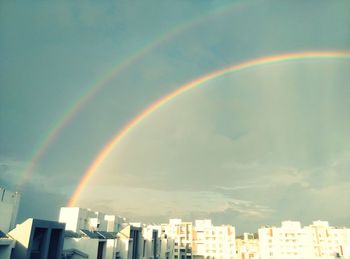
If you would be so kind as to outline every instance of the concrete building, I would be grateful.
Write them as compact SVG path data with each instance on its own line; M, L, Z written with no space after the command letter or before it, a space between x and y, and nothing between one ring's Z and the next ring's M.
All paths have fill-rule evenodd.
M50 221L35 219L30 218L21 224L18 225L12 230L8 233L8 236L17 241L12 253L11 258L14 259L37 259L41 258L60 259L61 257L62 250L64 238L64 229L65 225L54 221Z
M328 221L314 221L310 226L304 227L310 231L312 236L313 242L313 246L314 254L315 258L343 258L350 259L350 228L338 228L330 227Z
M283 221L281 227L264 227L259 229L259 237L260 255L262 259L267 258L285 259L294 258L296 259L301 258L313 258L312 247L312 239L309 232L301 227L300 222L288 221Z
M350 259L350 229L329 227L328 222L322 221L315 221L312 225L302 228L300 222L292 221L283 221L281 227L264 227L259 229L259 239L260 255L261 259L269 258L270 259L287 259L291 258L296 259L300 258L315 259L332 259L337 258Z
M192 258L192 252L193 230L193 226L192 222L184 222L180 219L170 219L168 224L163 224L163 231L167 236L167 238L172 240L173 246L169 254L169 258L182 259L187 259Z
M236 244L237 258L240 259L258 259L260 258L259 247L259 241L257 233L251 234L253 233L245 233L242 235L237 237L236 240Z
M20 198L20 194L17 192L12 192L0 187L0 230L6 233L15 227L19 206Z
M142 258L145 259L154 258L159 258L160 256L160 249L161 249L160 245L160 241L158 233L158 229L153 227L154 226L148 225L149 226L144 225L142 228L142 243L143 241L142 248Z
M5 232L0 231L0 258L3 259L10 259L12 251L12 250L15 246L16 241L11 238L4 233Z
M166 233L168 228L168 224L163 224L161 225L151 225L150 227L157 230L158 236L158 243L159 243L157 251L159 259L166 259L173 258L174 242L174 240L167 236L169 235Z
M128 225L122 229L117 235L118 239L117 246L117 250L116 248L117 253L116 258L125 259L125 258L130 259L137 259L141 258L142 254L140 253L143 251L142 244L142 228L136 226Z
M83 258L94 258L101 259L112 258L116 258L117 250L116 252L117 242L117 233L113 232L97 231L81 230L77 233L69 230L65 231L64 244L62 256L64 259Z
M236 258L235 230L234 226L227 225L217 226L213 226L211 220L196 220L193 233L193 241L192 252L193 258L213 258L232 259Z
M194 225L190 222L184 222L180 219L170 219L168 224L161 224L160 245L160 258L184 259L195 258L223 258L231 259L236 258L235 228L229 225L218 226L214 226L210 220L196 220Z
M98 231L118 232L122 227L125 222L125 218L122 218L118 216L112 215L106 215L106 214L88 209L76 207L63 207L60 209L59 222L66 223L66 230L70 230L76 232L77 232L81 229L84 229L92 231Z
M85 254L91 258L97 257L98 259L111 258L136 259L145 258L158 258L159 251L158 232L156 229L144 226L140 223L125 223L125 218L113 215L106 215L103 213L90 210L91 209L63 207L60 211L59 221L66 223L66 233L76 233L66 236L65 241L64 250L68 256L75 253ZM101 237L101 232L107 236L114 234L114 236L106 238Z

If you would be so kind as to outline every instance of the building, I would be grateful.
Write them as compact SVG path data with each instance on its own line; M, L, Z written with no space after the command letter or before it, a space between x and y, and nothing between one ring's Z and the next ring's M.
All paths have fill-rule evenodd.
M64 259L77 258L95 258L99 259L112 258L116 258L117 250L116 252L117 240L117 233L113 232L97 231L81 230L77 233L66 229L64 236L64 244L62 256Z
M160 239L158 233L158 229L153 227L154 226L148 225L149 226L144 225L142 228L142 236L143 240L142 251L142 258L146 259L153 258L159 258L160 256L160 252L161 246Z
M173 245L169 254L169 258L180 259L188 259L192 258L192 253L193 231L193 226L192 222L184 222L180 219L170 219L168 224L163 224L163 233L165 233L168 239L172 240Z
M300 222L294 221L283 221L280 227L263 227L259 229L259 239L260 255L261 259L267 258L272 259L306 258L311 259L329 259L337 258L350 259L350 229L344 228L338 228L330 227L326 221L316 221L308 227L301 227Z
M237 258L240 259L258 259L260 258L259 247L259 241L257 233L245 233L242 235L237 237L236 240L236 244Z
M213 258L232 259L236 258L235 230L235 228L229 225L213 226L211 220L196 220L193 233L193 241L192 252L193 258Z
M118 238L117 247L116 252L117 250L117 254L116 258L125 259L137 259L141 258L142 254L140 253L143 251L142 242L142 227L127 225L127 226L122 229L122 230L118 232L117 236Z
M166 232L168 228L168 224L164 224L160 225L153 225L147 226L157 230L158 238L158 243L157 254L159 259L166 259L173 258L174 242L174 240L170 238Z
M81 228L82 229L93 231L101 230L99 231L117 232L120 230L125 222L125 218L122 218L118 216L112 215L106 215L106 214L88 209L76 207L63 207L60 209L59 222L66 223L66 230L70 230L74 232L78 232Z
M11 257L13 259L17 259L21 258L26 259L46 258L55 259L60 259L61 257L62 250L64 238L64 224L53 221L42 220L30 218L18 225L12 230L7 235L16 241L16 244L12 252Z
M20 195L18 192L12 192L0 187L0 230L6 233L15 227L18 210L19 209Z
M236 258L235 228L229 225L215 226L213 225L211 220L196 220L194 225L190 222L184 222L180 219L170 219L168 224L161 224L160 243L160 258L184 259L195 258L201 258L205 259L210 258L223 258L231 259Z
M259 237L260 255L262 259L267 258L277 258L275 259L294 258L296 259L301 258L313 258L312 247L313 243L309 231L302 228L300 222L290 221L283 221L281 227L264 227L259 229Z
M315 258L345 258L350 259L350 228L338 228L330 227L328 221L314 221L313 224L306 227L311 233L313 241L313 246L314 254Z
M11 257L12 250L15 246L16 241L8 236L4 232L0 231L0 258L3 259L10 259Z

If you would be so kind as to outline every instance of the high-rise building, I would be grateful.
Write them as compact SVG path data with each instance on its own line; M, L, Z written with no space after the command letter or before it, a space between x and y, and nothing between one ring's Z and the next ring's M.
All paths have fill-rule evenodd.
M12 192L0 187L0 230L6 233L15 227L18 212L20 199L20 194L17 192Z

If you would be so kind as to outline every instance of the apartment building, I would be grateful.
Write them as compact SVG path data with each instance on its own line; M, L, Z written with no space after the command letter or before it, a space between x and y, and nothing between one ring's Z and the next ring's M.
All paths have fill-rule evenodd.
M228 259L232 259L236 258L235 228L229 225L213 226L212 221L208 219L204 220L196 220L193 233L193 241L192 252L193 258L207 258Z
M326 221L315 221L310 226L302 227L299 221L283 221L280 227L263 227L259 229L259 241L260 255L261 259L332 259L337 258L350 259L350 229L344 228L338 228L330 227Z
M192 222L185 222L180 219L170 219L168 224L161 224L161 233L164 239L160 242L166 242L167 251L165 253L161 253L162 257L161 258L185 259L194 258L214 258L231 259L236 258L235 231L235 228L229 225L218 226L214 226L211 220L196 220L194 226Z
M170 219L168 224L163 224L163 231L169 239L173 240L173 246L169 255L169 258L180 259L192 259L192 252L193 230L193 226L192 222L184 222L180 219Z
M313 243L314 254L315 258L320 258L324 259L333 258L350 258L350 228L339 228L331 227L327 221L314 221L310 226L304 227L311 232Z
M256 233L245 233L242 235L237 237L236 239L236 243L237 259L258 259L260 258L259 247L259 243L258 234Z

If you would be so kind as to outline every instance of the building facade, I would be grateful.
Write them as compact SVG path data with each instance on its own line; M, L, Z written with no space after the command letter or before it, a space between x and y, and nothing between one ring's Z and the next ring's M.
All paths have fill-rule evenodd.
M350 229L346 228L338 228L330 227L326 221L315 221L310 226L302 227L299 221L283 221L280 227L264 227L259 229L259 241L260 255L261 259L312 259L332 259L337 258L350 259Z
M11 257L13 259L37 259L41 258L60 259L61 257L64 239L64 224L53 221L42 220L30 218L18 225L12 230L7 235L15 240L16 240L16 244L12 252Z
M196 220L195 223L193 235L193 249L192 253L194 258L209 258L228 259L232 259L236 258L235 228L229 225L213 226L211 220Z
M258 234L256 233L245 233L242 235L237 237L236 239L236 243L237 259L258 259L260 258L259 247L259 243Z
M92 231L96 231L101 230L99 231L117 232L121 229L126 220L120 216L112 215L107 215L104 213L96 211L93 211L89 209L76 207L63 207L60 209L59 222L66 223L66 230L70 230L76 232L80 230L80 229L84 229Z
M18 192L14 192L7 190L4 188L0 187L0 230L6 233L15 227L18 212L20 199L20 195Z

